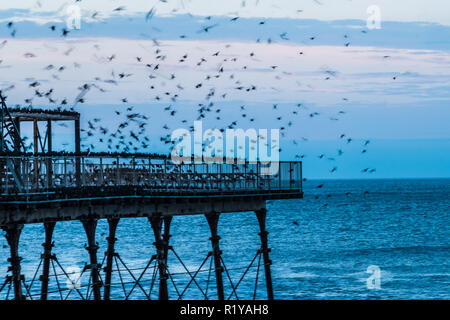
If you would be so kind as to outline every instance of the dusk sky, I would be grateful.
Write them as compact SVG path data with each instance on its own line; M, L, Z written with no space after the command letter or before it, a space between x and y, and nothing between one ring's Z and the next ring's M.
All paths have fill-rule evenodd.
M7 97L9 105L55 108L64 100L82 114L86 129L88 120L101 118L101 125L113 131L122 119L113 112L133 106L133 110L149 117L146 134L151 140L151 152L168 152L158 139L178 128L189 128L198 117L198 104L214 103L211 113L203 120L205 128L223 128L235 120L239 128L283 128L281 159L289 160L303 158L304 175L309 178L385 178L450 177L450 3L444 0L358 1L345 0L273 1L264 0L238 1L188 1L101 0L76 2L81 9L81 28L62 36L62 29L66 28L67 10L76 1L22 1L0 3L0 88ZM380 9L381 29L368 29L366 21L369 16L367 8L374 5ZM55 140L61 145L69 143L69 128L60 127ZM74 103L84 83L91 85L83 103ZM85 141L86 147L93 144L99 152L107 147L92 137ZM41 97L35 95L36 90L45 93L51 89L51 94Z

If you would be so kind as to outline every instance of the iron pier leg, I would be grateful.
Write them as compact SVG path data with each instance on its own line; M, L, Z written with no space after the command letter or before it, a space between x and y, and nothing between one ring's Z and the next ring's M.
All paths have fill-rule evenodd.
M155 239L154 245L155 245L157 252L156 258L158 262L158 267L160 276L159 287L159 300L168 300L168 296L167 279L168 279L167 266L168 243L170 236L170 227L171 217L164 217L164 219L159 215L153 215L148 218L151 224L154 233ZM162 226L164 220L164 236L162 236Z
M115 250L114 246L117 239L115 237L117 226L119 222L120 218L108 218L109 230L109 235L107 238L108 244L108 248L106 254L107 258L106 259L105 276L104 299L105 300L110 300L111 281L113 264L113 259L115 254Z
M170 233L170 225L172 220L172 216L166 216L163 218L164 226L163 240L164 246L164 255L163 257L165 265L167 266L168 253L169 247L169 241L171 236Z
M24 300L25 298L22 292L22 283L21 269L20 262L22 258L18 255L19 241L20 235L23 228L23 224L14 224L2 227L2 228L6 233L6 238L8 243L10 247L10 253L11 255L8 261L11 265L8 271L12 271L12 281L14 289L14 294L15 300Z
M266 285L267 289L268 300L274 300L273 293L271 271L270 267L272 263L269 257L269 252L272 250L268 246L268 233L266 230L266 217L267 209L262 209L255 212L260 226L260 231L259 235L261 239L261 250L263 257L265 272Z
M221 262L221 256L222 252L219 247L219 243L220 237L217 232L218 230L218 223L220 214L215 212L205 215L211 230L211 238L210 238L212 245L214 259L216 280L218 297L219 300L224 300L224 291L222 274L223 270Z
M47 300L48 294L49 273L50 269L50 261L52 257L52 249L54 245L52 239L54 229L56 222L44 222L45 234L45 241L42 245L44 248L44 253L40 256L43 260L43 270L42 274L40 278L41 282L41 300Z
M90 219L81 220L87 236L88 244L85 250L89 251L92 285L94 297L94 300L101 300L101 296L100 292L101 284L99 278L99 266L97 260L97 252L99 247L96 243L95 238L95 233L97 224L97 220L93 218L88 218Z

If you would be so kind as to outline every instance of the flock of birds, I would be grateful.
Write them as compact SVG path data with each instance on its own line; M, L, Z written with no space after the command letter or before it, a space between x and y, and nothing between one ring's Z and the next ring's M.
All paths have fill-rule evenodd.
M117 120L115 129L103 124L101 118L94 118L87 121L87 127L83 128L85 145L84 149L93 152L104 146L111 152L122 152L129 153L146 152L151 149L151 142L146 130L150 122L149 116L138 112L129 102L129 97L123 97L119 104L123 106L113 113ZM206 63L211 63L219 66L215 72L206 76L203 81L189 84L196 90L208 89L203 101L199 101L196 111L198 121L209 117L222 122L220 101L226 101L229 92L224 92L224 88L216 88L209 85L213 79L226 78L234 84L233 89L243 93L250 93L259 89L254 85L246 85L238 79L239 75L227 70L226 63L237 63L239 58L222 55L220 49L192 63L198 67ZM88 94L92 89L105 94L109 91L103 88L103 83L119 85L121 81L135 76L131 73L113 71L108 79L97 78L85 82L79 86L74 100L54 98L55 88L43 89L43 84L37 80L27 81L33 95L24 99L25 105L33 108L33 99L44 99L55 108L76 110L77 106L88 102ZM156 103L170 102L163 108L168 118L172 119L180 112L176 105L187 85L177 84L175 92L166 91L151 81L158 78L165 67L164 63L171 47L163 47L160 40L153 39L153 56L136 56L134 61L146 70L150 83L149 90L154 93L154 98ZM273 117L273 122L280 130L282 138L289 129L295 129L296 117L302 114L305 119L323 116L321 112L313 111L302 102L293 104L291 111L287 115L278 103L273 103L272 114L265 114L264 117ZM321 154L309 155L298 152L294 159L301 160L308 156L316 161L330 161L330 175L338 170L336 159L343 156L344 151L341 147L334 155ZM238 127L241 119L255 123L257 115L252 115L246 105L239 106L240 114L236 114L236 118L228 123L222 123L221 131ZM161 123L162 119L158 119L154 125L161 125L160 143L168 145L169 149L174 143L171 139L171 130L168 124ZM43 66L43 70L50 72L53 79L58 80L60 74L66 70L67 66L50 65ZM218 24L214 22L214 16L204 17L206 22L197 33L212 33ZM55 24L45 27L62 37L70 37L71 31ZM142 17L147 23L151 23L156 11L154 6ZM11 21L6 24L11 36L15 37L18 31L15 23ZM338 137L345 144L356 143L345 132ZM336 71L324 70L324 82L336 76ZM366 154L370 145L370 140L365 140L361 146L361 153ZM186 53L178 58L178 63L183 64L190 59L190 54ZM365 167L360 169L361 173L371 174L376 172L376 168ZM342 45L348 48L351 44L348 35L343 35ZM278 35L280 41L289 41L289 36L286 31ZM169 81L176 81L178 75L167 70ZM104 61L108 64L118 57L112 52ZM342 109L337 116L329 118L330 121L336 121L347 112ZM32 59L37 56L31 52L25 52L23 57ZM307 54L307 47L298 52L298 59ZM272 64L266 68L281 72L278 65ZM13 90L15 85L0 89L4 93ZM229 18L230 25L237 22L239 16ZM116 8L113 12L123 12L127 8L122 6ZM242 66L241 73L246 72L251 66L247 64ZM313 44L318 35L311 35L308 40ZM258 25L270 24L270 20L261 20ZM300 149L298 140L293 140L294 148ZM247 57L254 58L258 52L249 52ZM8 40L4 40L0 45L0 49L7 45ZM264 41L269 44L275 41L272 37ZM73 65L75 69L82 67L75 61ZM74 49L63 52L68 57ZM184 39L189 36L181 33L179 39ZM180 123L187 125L188 119L182 119ZM93 19L100 13L96 12L91 15ZM343 104L350 99L342 97ZM320 184L315 187L321 189L324 185ZM255 39L258 44L262 39ZM302 141L309 140L303 136ZM365 29L361 33L368 33Z

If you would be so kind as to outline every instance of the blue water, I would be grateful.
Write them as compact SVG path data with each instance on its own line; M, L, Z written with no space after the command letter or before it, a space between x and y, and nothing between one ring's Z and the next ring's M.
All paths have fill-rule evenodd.
M305 199L269 201L267 224L271 254L275 299L450 299L450 180L321 181L305 182ZM255 255L259 245L257 221L253 213L231 213L221 215L219 226L224 262L235 285ZM184 216L173 219L171 244L190 271L197 270L210 249L208 226L203 216ZM154 251L153 244L154 238L147 219L122 219L118 228L116 249L135 277L139 276ZM87 251L83 248L86 239L80 222L58 222L55 231L55 252L64 269L75 271L87 262ZM20 254L23 258L22 265L26 280L31 280L38 265L44 228L40 225L26 225L22 234ZM169 268L177 288L181 292L190 279L173 253L169 253ZM238 298L253 298L258 258L237 289ZM365 271L373 264L381 269L380 289L368 289L366 281L370 274ZM107 223L100 220L97 235L100 247L98 256L101 262L106 246ZM6 274L8 251L5 238L0 238L0 275ZM197 277L199 284L205 293L210 264L209 259ZM112 298L122 299L124 294L116 271L113 279ZM182 298L202 299L202 294L193 282ZM265 299L264 273L260 273L256 295L256 299ZM149 291L153 268L142 277L142 286ZM213 273L207 294L210 299L216 298ZM142 299L146 296L137 287L129 299ZM231 294L228 276L224 273L226 297ZM177 297L176 291L169 278L169 293L172 299ZM121 274L126 283L131 277L121 266ZM39 281L34 282L31 293L39 292ZM60 275L61 287L68 288L66 281ZM79 294L72 292L68 299L79 299ZM87 285L88 277L83 274L81 285ZM150 297L157 298L157 291L155 286ZM133 285L127 283L124 290L128 293ZM51 281L50 290L56 289L56 281ZM82 294L86 294L86 287L80 287ZM52 293L49 297L56 299L59 295ZM5 298L3 289L0 298ZM324 188L316 188L323 183Z

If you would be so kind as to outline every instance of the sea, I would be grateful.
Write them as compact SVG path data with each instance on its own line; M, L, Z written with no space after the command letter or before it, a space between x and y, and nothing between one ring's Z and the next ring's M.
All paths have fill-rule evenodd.
M450 299L450 179L406 179L402 180L313 180L304 182L304 199L267 201L267 226L269 242L274 299L290 300L321 299ZM167 283L170 299L216 299L217 295L213 262L208 254L211 250L209 227L204 216L174 216L171 226L170 250L168 256L168 275ZM221 214L219 223L220 247L222 251L225 299L267 299L263 260L258 252L260 245L258 223L254 212ZM153 233L147 218L130 218L120 220L117 231L116 252L111 289L111 299L158 299L158 275L152 257L155 253ZM51 265L50 272L49 299L61 299L76 300L93 298L90 282L85 234L80 221L69 221L56 223L53 252L56 258ZM42 244L44 240L43 225L25 225L20 240L20 255L22 259L22 272L27 286L23 289L30 299L39 299ZM2 230L0 240L0 288L7 277L9 250ZM104 257L108 227L106 221L100 220L97 227L98 259L105 266ZM7 282L0 294L0 299L12 298L12 290L8 293L9 285Z

